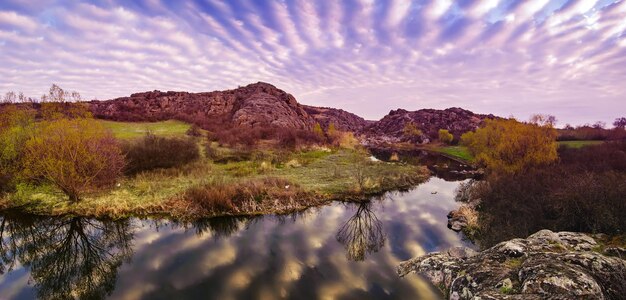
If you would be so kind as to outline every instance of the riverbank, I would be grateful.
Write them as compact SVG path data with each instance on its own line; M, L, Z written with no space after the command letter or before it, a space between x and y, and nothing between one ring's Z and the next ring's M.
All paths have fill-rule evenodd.
M372 160L367 152L350 149L334 149L320 148L299 152L288 153L254 152L247 160L218 163L204 157L197 161L181 167L144 172L121 179L112 190L90 193L77 202L69 202L64 194L50 185L37 185L19 184L15 192L1 196L0 209L15 209L32 214L54 216L67 215L91 217L122 218L134 216L162 215L175 218L190 218L289 213L324 204L333 200L352 201L361 201L390 190L405 189L425 181L430 175L425 167L399 163L391 163Z

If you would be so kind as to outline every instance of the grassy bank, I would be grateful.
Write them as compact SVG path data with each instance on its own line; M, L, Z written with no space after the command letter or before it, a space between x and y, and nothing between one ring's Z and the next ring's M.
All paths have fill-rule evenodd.
M563 146L571 148L580 148L593 145L598 145L603 143L605 141L597 140L577 140L573 141L560 141L558 142L559 146Z
M439 146L441 147L437 147L431 148L436 152L438 152L446 155L447 156L467 162L471 162L475 159L469 151L467 147L463 146Z
M73 215L117 218L158 214L181 218L209 217L223 215L248 215L293 212L334 200L357 201L388 190L406 188L421 182L428 177L426 169L418 166L370 161L368 153L347 149L335 150L319 149L302 152L276 153L269 151L252 153L246 160L218 163L205 158L181 167L144 172L123 178L112 190L90 193L76 203L69 202L64 194L51 186L19 185L14 193L4 195L0 201L0 208L17 208L27 212L44 215Z
M97 120L107 128L110 129L116 138L124 140L140 138L149 132L157 136L172 137L179 137L184 136L191 125L183 122L172 120L157 122L119 122L103 120Z

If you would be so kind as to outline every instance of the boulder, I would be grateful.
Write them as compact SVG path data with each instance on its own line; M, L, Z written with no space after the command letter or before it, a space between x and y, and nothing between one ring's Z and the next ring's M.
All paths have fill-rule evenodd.
M601 253L596 251L598 247L597 236L571 232L554 232L547 230L542 230L524 239L515 239L503 242L479 253L464 248L432 253L403 262L398 267L398 274L403 277L411 273L419 273L426 277L450 299L624 299L626 292L626 261L618 257L610 256L608 249Z

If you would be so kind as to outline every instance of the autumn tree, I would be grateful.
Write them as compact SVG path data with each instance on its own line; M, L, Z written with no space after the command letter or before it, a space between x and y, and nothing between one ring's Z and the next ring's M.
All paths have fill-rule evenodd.
M337 134L337 130L335 124L331 122L328 126L327 131L327 135L331 137L336 135Z
M35 111L27 107L20 107L13 105L0 107L0 191L6 189L13 180L16 174L21 168L21 163L24 147L33 132L35 121Z
M531 167L549 163L554 161L558 158L557 154L556 131L550 123L522 123L512 119L500 119L496 120L486 119L484 126L471 133L464 134L461 139L462 143L468 147L478 162L484 164L487 168L496 173L517 173Z
M414 122L408 122L404 125L403 132L404 136L410 139L416 138L421 136L423 134L422 132L417 126Z
M324 132L319 123L317 123L314 125L313 132L319 139L324 139Z
M454 137L448 130L444 129L439 129L438 133L438 137L439 141L446 144L450 144L453 141Z
M116 140L106 128L95 120L86 118L78 118L74 119L60 119L41 122L33 136L25 143L23 166L23 175L28 178L47 181L60 189L74 202L78 201L83 193L91 189L112 185L122 173L124 166L124 157Z

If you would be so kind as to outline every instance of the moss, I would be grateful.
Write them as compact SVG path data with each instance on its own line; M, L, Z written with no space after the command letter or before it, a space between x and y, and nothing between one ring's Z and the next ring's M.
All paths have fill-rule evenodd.
M515 270L520 268L522 263L524 262L524 259L520 257L521 258L511 258L507 259L504 263L504 265L511 269L513 269Z
M512 294L514 293L514 289L513 287L509 287L503 286L501 287L500 287L499 291L501 292L499 293L506 294Z

